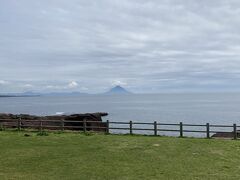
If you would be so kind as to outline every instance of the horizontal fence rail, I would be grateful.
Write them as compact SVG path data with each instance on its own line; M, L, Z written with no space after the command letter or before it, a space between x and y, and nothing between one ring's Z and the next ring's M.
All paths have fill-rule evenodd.
M34 120L24 119L18 118L20 119L0 119L0 130L7 128L15 128L19 130L19 131L25 128L36 129L43 131L44 129L53 130L77 130L85 132L90 131L103 131L107 133L124 133L131 134L135 134L136 132L140 132L140 134L146 134L146 132L151 132L151 134L156 136L159 135L163 135L160 133L168 132L177 133L178 136L181 137L187 136L186 133L191 133L204 134L204 137L210 138L212 134L222 133L223 137L225 132L225 135L234 139L238 139L238 135L240 138L240 131L236 128L240 128L236 124L230 125L218 125L206 123L207 124L185 124L181 122L179 123L160 123L155 121L153 122L135 122L131 121L127 122L119 122L111 121L107 120L106 122L98 121L89 121L85 120L81 121L61 120L56 120L42 119Z

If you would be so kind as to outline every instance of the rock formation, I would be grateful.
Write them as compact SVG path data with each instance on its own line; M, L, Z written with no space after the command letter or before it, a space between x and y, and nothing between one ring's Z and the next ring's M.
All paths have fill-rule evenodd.
M46 129L51 129L55 130L63 128L69 130L83 130L84 123L83 125L84 119L86 122L87 130L90 131L90 130L97 131L106 131L107 124L104 122L102 122L102 116L106 116L109 114L107 113L102 113L97 113L76 114L66 115L44 116L39 116L24 114L12 114L0 113L0 126L6 127L9 128L15 128L19 126L18 122L22 124L19 125L23 128L39 128L41 123L43 128ZM64 125L63 123L64 120Z
M233 138L234 136L234 132L218 132L214 134L211 136L214 138ZM237 136L239 139L240 135L240 133L238 130L237 132Z

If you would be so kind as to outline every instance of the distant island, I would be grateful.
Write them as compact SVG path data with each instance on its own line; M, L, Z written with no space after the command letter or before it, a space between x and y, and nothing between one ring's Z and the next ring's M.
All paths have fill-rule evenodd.
M17 96L5 95L0 95L0 97L15 97Z
M87 93L75 92L55 92L45 93L29 92L24 92L22 93L12 93L4 94L0 95L0 97L30 97L45 96L74 96L83 95L87 95Z
M77 92L50 92L52 93L39 94L42 96L74 96L85 95L89 95L87 93Z
M16 93L12 93L0 94L0 97L30 97L47 96L72 96L89 95L91 94L79 92L56 92L42 93L34 92L28 91L30 92ZM128 94L132 94L131 92L122 87L118 85L112 88L108 91L104 93L100 93L102 94L107 95L119 95Z
M122 87L118 85L119 86L116 86L110 89L108 92L104 93L105 94L114 95L117 94L115 95L120 94L132 94L132 93Z
M23 93L12 93L0 94L0 97L28 97L39 96L41 95L36 93L30 92L25 92Z

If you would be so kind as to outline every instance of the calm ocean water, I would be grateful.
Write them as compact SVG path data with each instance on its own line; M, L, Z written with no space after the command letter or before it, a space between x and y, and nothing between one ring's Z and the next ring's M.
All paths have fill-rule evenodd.
M200 94L194 93L196 94L173 94L129 95L116 95L112 96L100 95L94 95L71 97L29 97L7 98L0 98L0 112L17 113L24 113L40 115L53 115L58 112L73 113L100 112L108 112L109 116L105 118L111 121L128 121L130 120L142 122L151 122L155 121L167 123L174 123L179 122L200 124L208 122L214 124L229 124L236 123L240 124L240 93L232 93Z

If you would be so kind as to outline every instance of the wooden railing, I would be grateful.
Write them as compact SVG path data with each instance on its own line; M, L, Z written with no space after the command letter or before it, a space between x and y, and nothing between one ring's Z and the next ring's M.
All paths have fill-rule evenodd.
M211 137L211 134L218 133L227 133L232 134L232 139L237 139L240 134L237 129L240 127L235 124L231 125L215 125L207 123L205 124L185 124L181 122L179 123L159 123L155 121L151 123L137 122L130 121L128 122L116 122L107 120L106 122L98 121L79 121L57 120L48 120L44 119L40 120L29 120L18 118L20 119L0 119L0 129L9 128L15 128L20 131L24 128L39 129L37 130L42 131L45 129L52 129L59 130L63 131L69 129L73 130L77 130L85 132L90 131L103 131L107 133L116 133L116 131L119 133L130 134L134 134L140 130L140 134L149 134L147 132L151 132L154 136L161 135L165 132L171 132L178 133L179 137L183 137L186 136L186 133L190 133L205 134L204 137L209 138ZM231 127L231 131L221 130L216 130L216 128L226 129ZM96 125L94 126L87 125L92 123L97 124L105 124L105 126ZM75 123L82 124L80 125L72 125ZM196 128L201 128L200 130ZM67 124L71 123L71 125Z
M118 125L123 124L128 126L126 127L121 128L117 127L111 127L108 129L121 130L125 130L129 131L129 134L133 134L133 131L152 131L154 136L161 135L160 132L170 132L179 133L179 137L183 137L187 134L185 133L190 133L205 134L205 138L210 138L211 133L212 134L219 133L227 133L231 134L234 139L238 139L238 133L237 128L239 128L240 127L235 124L231 125L210 125L209 123L203 124L185 124L181 122L179 123L159 123L155 121L153 123L149 123L135 122L130 121L128 122L109 122L110 124L114 124ZM221 130L214 130L217 128L222 128L220 129L227 128L231 128L231 131ZM140 125L145 126L140 128L135 128L134 125ZM199 130L195 128L199 128L197 127L204 128L204 130ZM147 124L151 128L145 128ZM176 127L174 128L168 128L170 127Z

